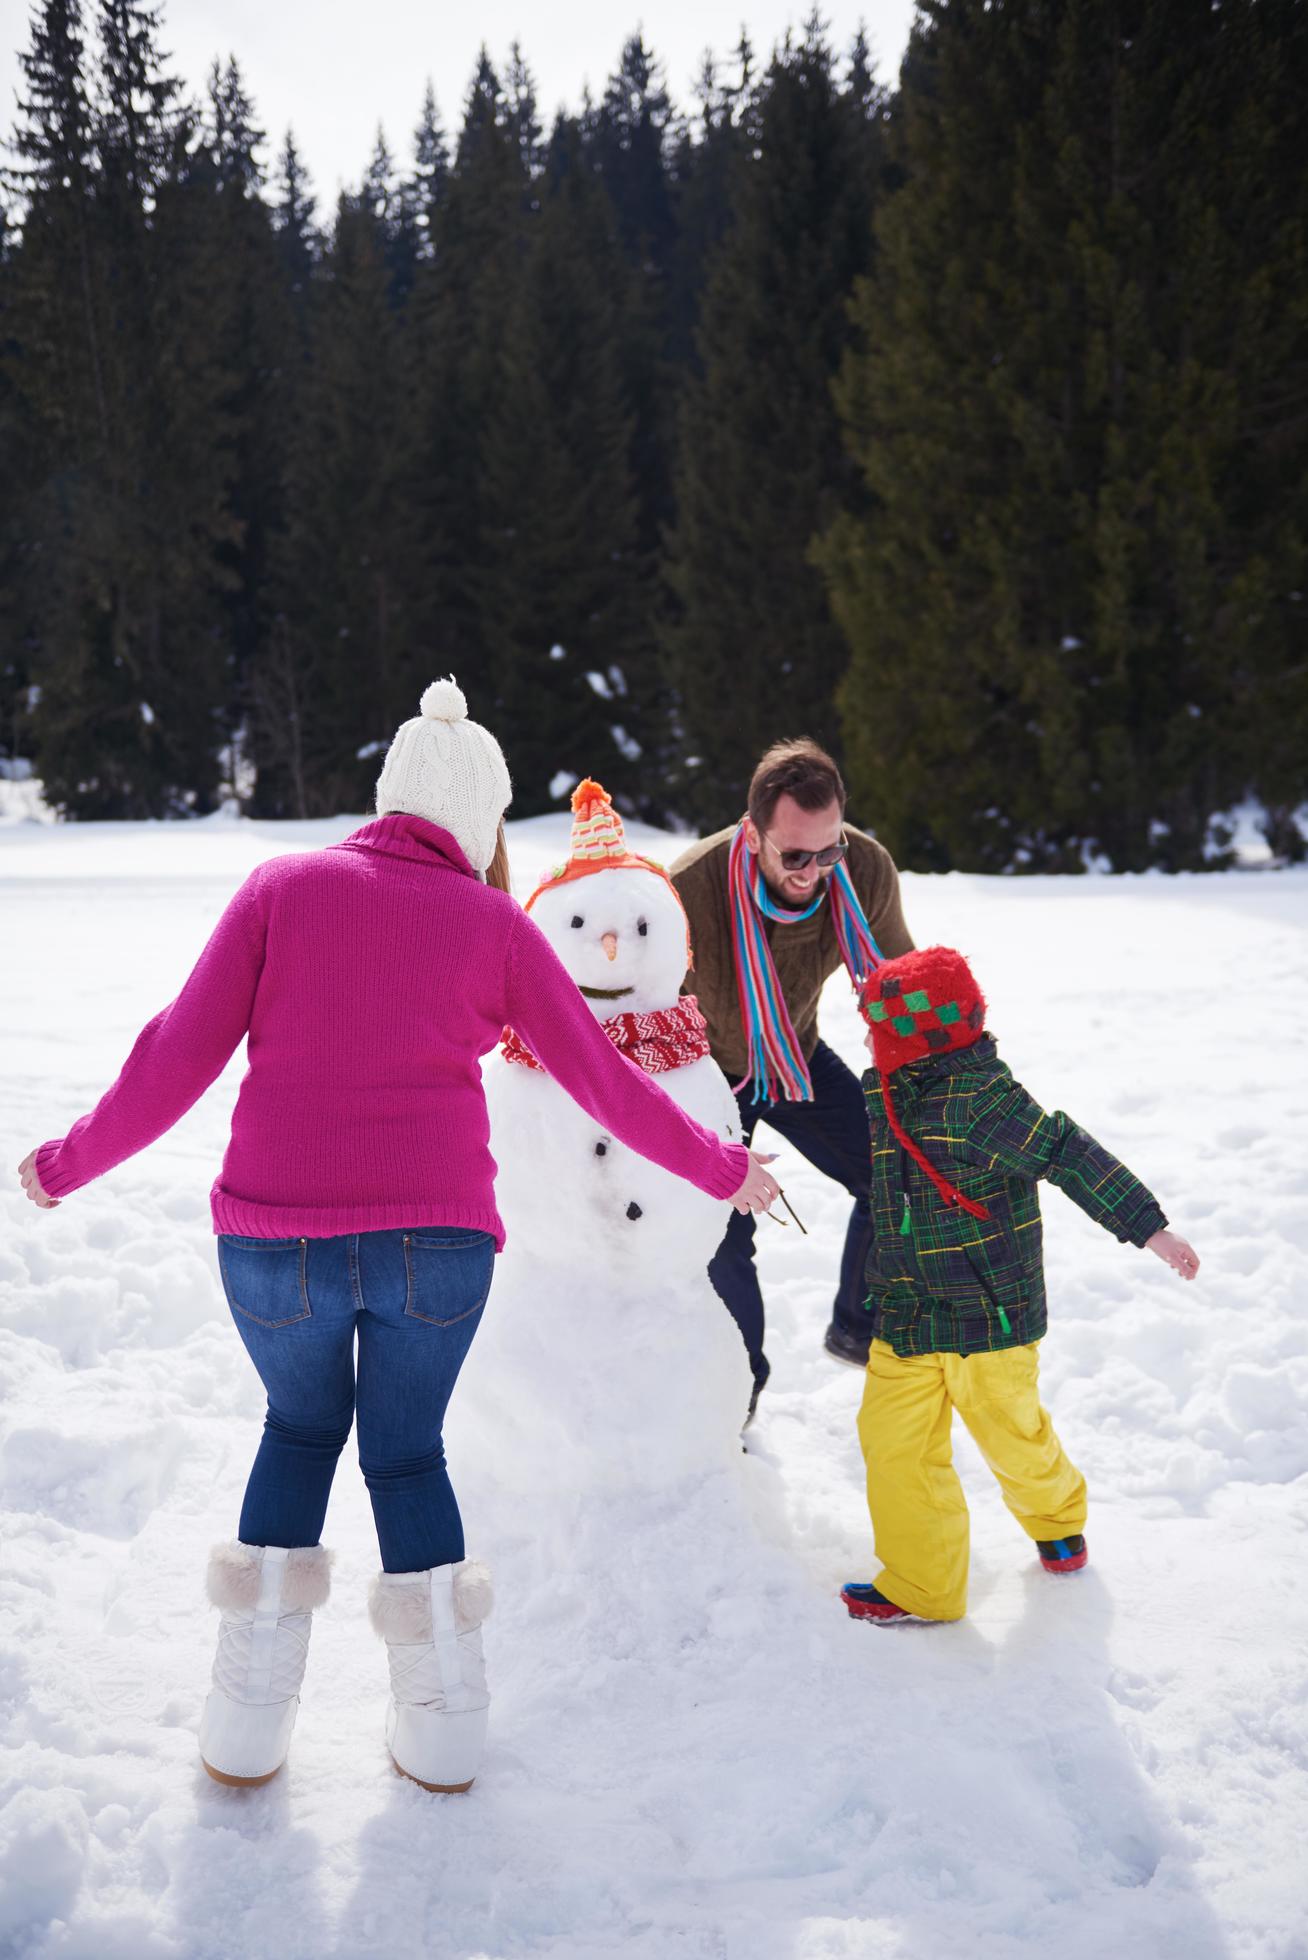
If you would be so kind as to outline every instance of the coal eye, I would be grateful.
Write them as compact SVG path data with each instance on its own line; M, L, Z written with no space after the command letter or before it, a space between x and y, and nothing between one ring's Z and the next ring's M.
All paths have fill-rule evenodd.
M647 922L643 919L639 920L637 929L640 936L647 936L648 929Z
M582 927L584 923L582 916L578 915L574 915L571 921L571 925L574 929L578 929Z

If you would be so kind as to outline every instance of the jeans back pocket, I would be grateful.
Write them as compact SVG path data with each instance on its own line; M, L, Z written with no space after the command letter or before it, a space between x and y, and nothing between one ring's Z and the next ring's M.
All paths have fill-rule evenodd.
M307 1287L307 1238L267 1239L224 1234L218 1236L219 1267L226 1296L232 1311L265 1328L279 1327L312 1316Z
M494 1269L495 1245L491 1233L463 1228L435 1228L429 1232L405 1232L403 1236L406 1273L405 1314L438 1326L451 1326L480 1311L488 1297Z

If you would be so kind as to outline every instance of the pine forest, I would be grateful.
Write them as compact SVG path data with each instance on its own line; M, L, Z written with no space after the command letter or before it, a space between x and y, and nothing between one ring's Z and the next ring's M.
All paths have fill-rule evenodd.
M382 130L355 186L324 210L291 131L269 138L234 57L216 61L198 102L171 69L164 9L140 0L43 0L31 7L0 222L0 764L25 757L67 819L198 817L228 804L261 819L367 812L384 748L432 678L451 672L510 757L516 818L562 808L577 777L598 774L627 813L702 831L737 818L757 755L778 736L812 734L840 757L854 819L875 830L906 869L984 871L1199 868L1228 862L1229 812L1252 799L1274 851L1302 857L1308 784L1308 8L1289 0L923 0L898 78L879 80L866 40L839 48L816 13L771 51L740 44L706 60L693 100L676 107L651 40L629 37L600 96L544 127L526 48L481 56L458 106L424 95L402 148Z

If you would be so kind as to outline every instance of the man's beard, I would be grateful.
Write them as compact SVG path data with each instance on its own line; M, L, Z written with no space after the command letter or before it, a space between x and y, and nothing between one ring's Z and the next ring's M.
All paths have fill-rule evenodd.
M818 896L824 895L830 883L832 871L820 869L816 883L804 894L794 893L775 883L765 870L763 874L765 885L771 897L780 904L789 908L798 909L811 905Z

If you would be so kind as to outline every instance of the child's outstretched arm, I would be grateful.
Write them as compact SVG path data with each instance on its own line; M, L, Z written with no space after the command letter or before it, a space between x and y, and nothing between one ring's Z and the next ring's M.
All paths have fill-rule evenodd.
M1168 1228L1168 1221L1154 1195L1132 1172L1062 1111L1046 1113L1020 1084L1010 1079L977 1096L969 1112L966 1140L968 1153L986 1169L1000 1168L1028 1178L1045 1178L1062 1189L1090 1217L1122 1241L1153 1251L1183 1277L1194 1278L1200 1260L1187 1242Z

